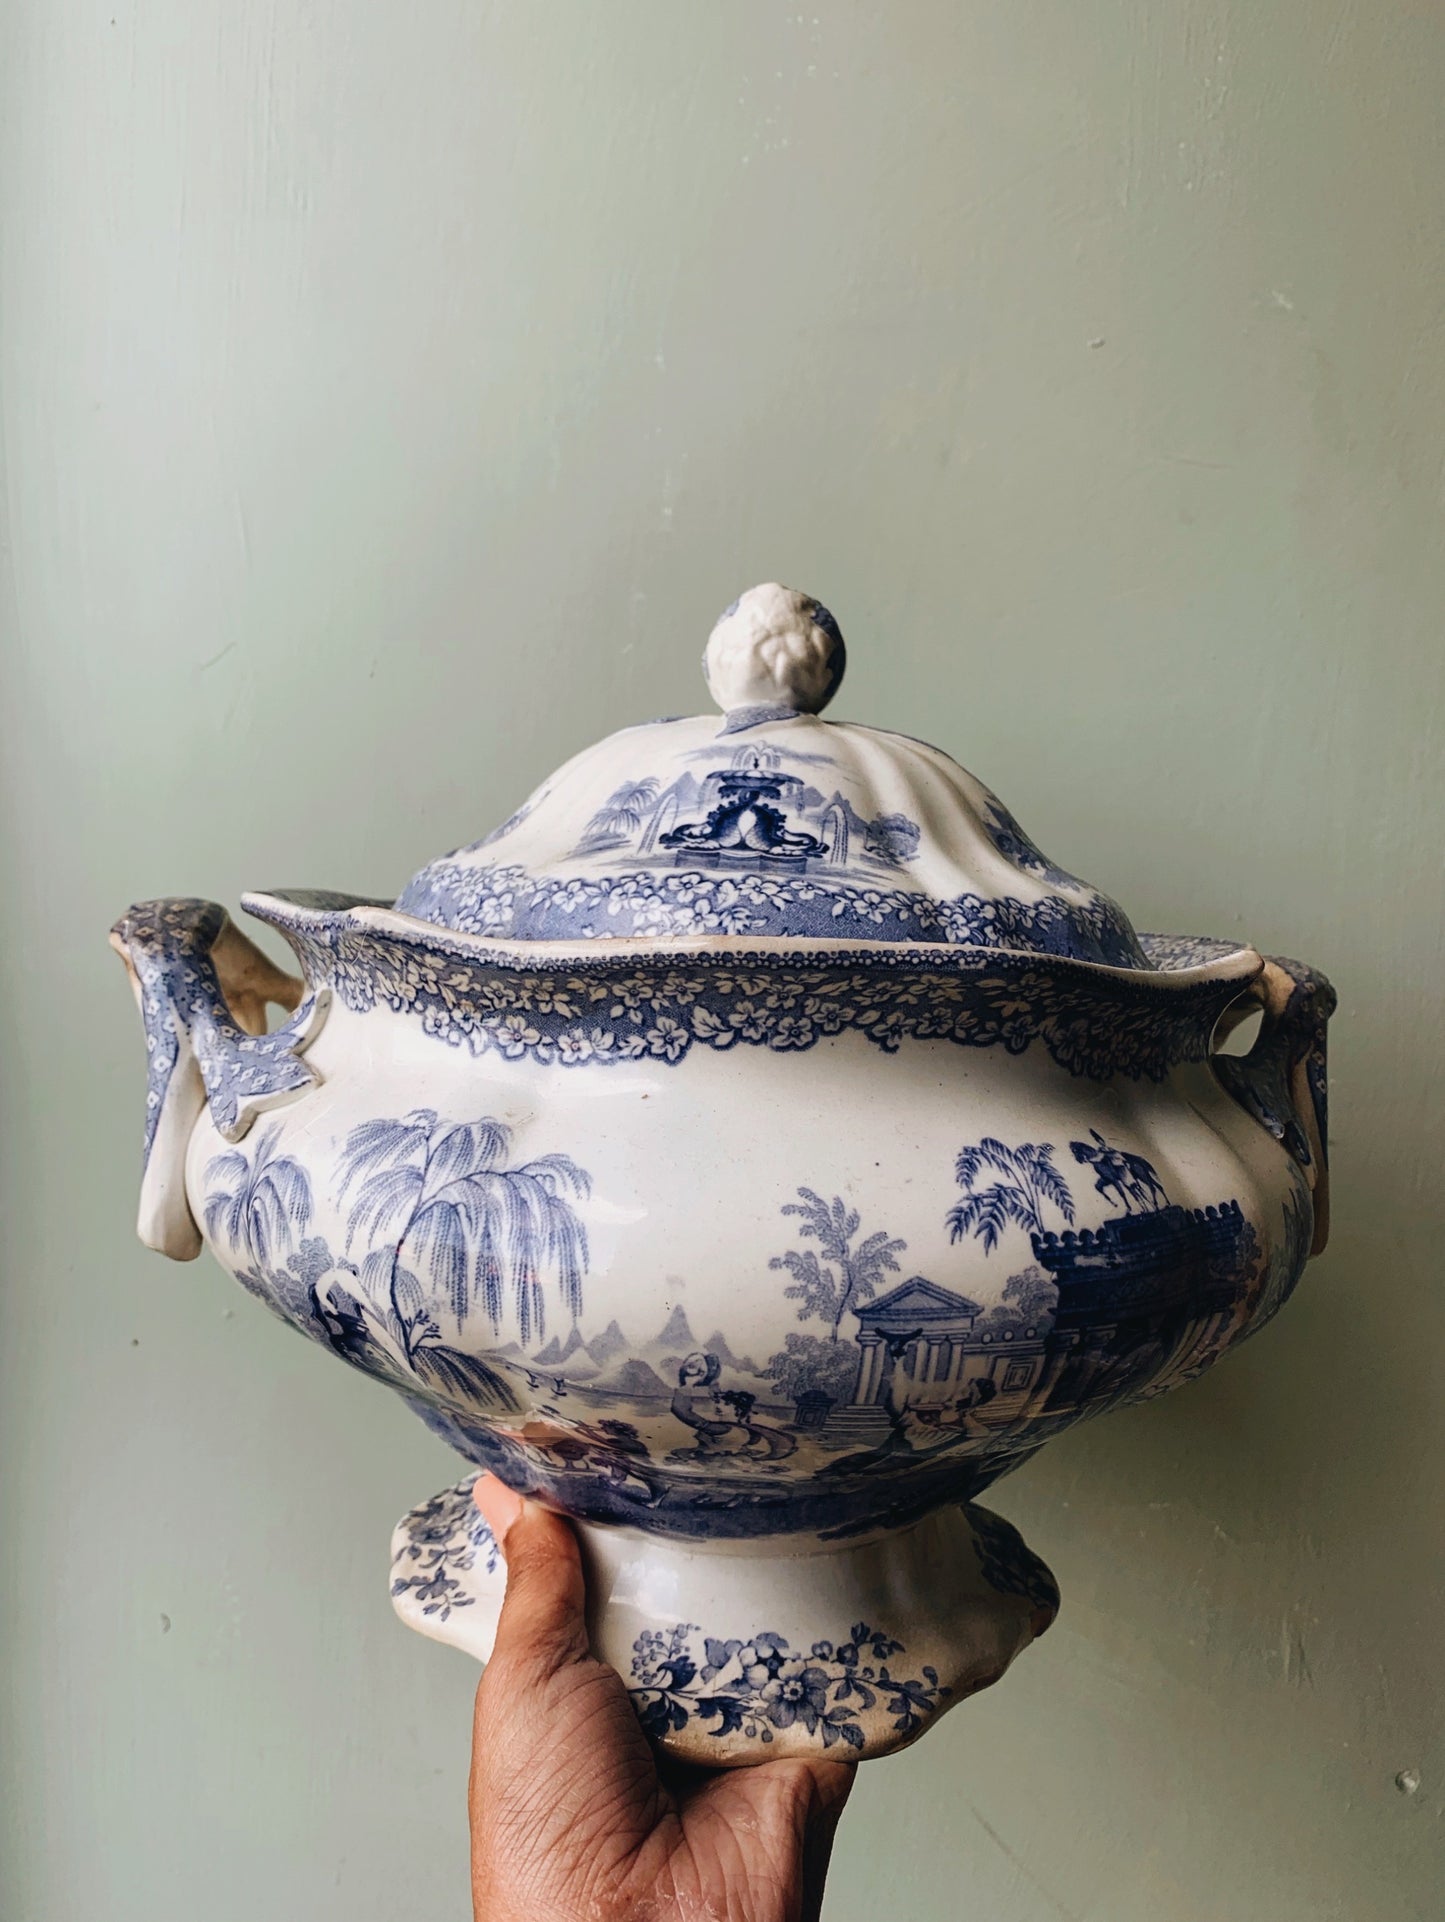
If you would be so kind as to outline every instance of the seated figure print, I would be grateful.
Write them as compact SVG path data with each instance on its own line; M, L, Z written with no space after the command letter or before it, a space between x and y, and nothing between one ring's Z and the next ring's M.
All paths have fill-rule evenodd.
M670 1410L674 1417L692 1430L695 1439L692 1447L672 1451L667 1458L669 1462L704 1460L736 1452L747 1440L733 1413L722 1405L717 1385L721 1366L717 1355L695 1351L684 1358L678 1368L678 1384L671 1397Z
M718 1388L720 1369L718 1357L710 1353L696 1352L685 1357L678 1369L678 1383L670 1404L672 1414L694 1432L694 1445L668 1453L669 1464L733 1457L740 1465L754 1463L771 1464L795 1452L795 1439L782 1428L754 1417L755 1395L743 1389L725 1390Z
M749 1459L768 1465L780 1461L795 1452L797 1444L793 1435L783 1428L755 1417L752 1413L757 1397L747 1390L726 1390L719 1395L718 1401L731 1409L736 1420L743 1429L747 1439L741 1452Z

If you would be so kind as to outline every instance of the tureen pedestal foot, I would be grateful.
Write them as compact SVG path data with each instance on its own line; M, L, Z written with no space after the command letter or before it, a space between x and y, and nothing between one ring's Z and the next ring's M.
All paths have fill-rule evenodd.
M1015 1657L1053 1622L1059 1601L1053 1577L1009 1523L972 1503L938 1510L904 1530L821 1546L815 1536L773 1537L752 1542L696 1543L660 1538L624 1528L577 1525L588 1575L592 1646L623 1675L647 1733L674 1758L707 1766L733 1766L832 1750L841 1757L874 1758L909 1744L950 1707L998 1679ZM471 1501L469 1476L411 1511L397 1526L392 1541L392 1597L399 1616L418 1631L486 1660L491 1651L506 1576L486 1523Z

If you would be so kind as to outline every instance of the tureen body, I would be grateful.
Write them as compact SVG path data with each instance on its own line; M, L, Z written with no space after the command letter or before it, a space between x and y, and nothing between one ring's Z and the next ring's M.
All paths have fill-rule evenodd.
M142 1235L178 1257L207 1244L225 1269L290 1325L396 1390L467 1460L576 1518L591 1565L595 1640L628 1680L648 1730L684 1756L727 1763L839 1743L864 1755L897 1746L1002 1668L1053 1616L1049 1572L976 1497L1072 1422L1188 1381L1280 1307L1324 1233L1324 1028L1333 1000L1320 976L1227 943L1138 936L1112 902L1047 863L991 794L932 748L815 718L842 669L837 628L815 603L769 588L729 610L709 649L724 715L626 731L570 762L492 837L422 871L396 906L320 894L247 897L298 955L300 980L279 973L212 904L174 900L135 908L116 928L146 1016L151 1068ZM393 1546L397 1608L423 1630L486 1653L502 1575L465 1480L404 1519ZM1219 1055L1219 1036L1253 1007L1264 1025L1248 1055ZM290 1017L266 1033L264 1001Z

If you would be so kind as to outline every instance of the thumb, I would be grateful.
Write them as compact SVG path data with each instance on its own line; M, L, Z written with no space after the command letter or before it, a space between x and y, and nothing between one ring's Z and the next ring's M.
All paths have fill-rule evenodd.
M805 1898L804 1922L816 1922L820 1916L824 1890L837 1828L855 1781L857 1764L817 1759L806 1764L812 1777L814 1802L810 1817L805 1825L802 1843Z
M490 1528L507 1566L506 1588L490 1665L543 1677L587 1657L589 1650L585 1618L585 1586L577 1540L567 1521L540 1505L521 1497L491 1474L482 1474L473 1487L473 1499Z

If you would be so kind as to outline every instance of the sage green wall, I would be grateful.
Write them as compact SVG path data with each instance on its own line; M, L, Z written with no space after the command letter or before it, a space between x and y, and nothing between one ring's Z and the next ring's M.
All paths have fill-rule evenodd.
M610 727L702 703L695 658L714 612L745 584L775 575L827 597L853 650L842 713L935 738L999 788L1053 855L1121 895L1143 926L1237 934L1324 965L1343 990L1334 1057L1337 1236L1281 1322L1204 1384L1060 1442L998 1494L1063 1580L1062 1622L1009 1679L903 1758L866 1768L838 1848L829 1915L928 1922L1437 1922L1442 1897L1440 1039L1445 380L1445 16L1412 0L804 0L355 3L350 0L11 0L3 7L4 767L8 856L3 1173L6 1733L0 1758L5 1922L379 1922L465 1912L462 1804L473 1668L393 1622L383 1580L392 1518L451 1476L450 1459L399 1406L272 1324L208 1262L172 1267L132 1239L143 1084L139 1028L104 929L132 898L283 883L391 892L426 856L486 829L561 758Z

